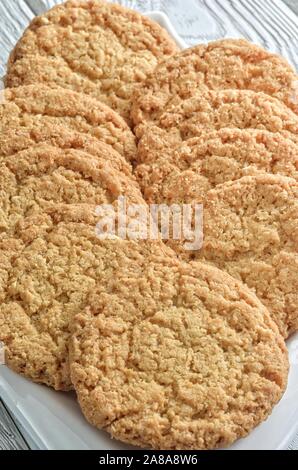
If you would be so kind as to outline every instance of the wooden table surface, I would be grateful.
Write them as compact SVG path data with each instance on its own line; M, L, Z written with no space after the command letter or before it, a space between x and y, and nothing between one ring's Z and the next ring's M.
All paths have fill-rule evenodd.
M121 0L117 2L143 12L154 10L161 10L168 14L177 31L187 43L191 45L203 41L207 41L230 36L239 37L245 37L287 57L298 70L298 18L294 15L298 13L298 0L255 0ZM34 16L43 12L61 1L57 0L0 0L0 76L5 75L5 65L8 55L24 29ZM0 450L6 450L27 449L35 447L19 424L15 422L12 414L1 400L1 389L0 391ZM291 448L298 449L298 440L293 442ZM204 15L205 30L201 28L202 22L202 15ZM284 7L286 3L291 9Z

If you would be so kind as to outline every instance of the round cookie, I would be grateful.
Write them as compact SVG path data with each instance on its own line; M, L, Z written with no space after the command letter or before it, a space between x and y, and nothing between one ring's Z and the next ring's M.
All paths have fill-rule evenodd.
M212 449L229 445L237 439L245 436L271 413L272 408L281 398L287 383L287 353L284 343L266 309L251 291L225 273L201 263L186 264L169 262L165 257L151 260L143 257L142 263L133 263L128 273L127 263L110 277L110 282L90 294L88 307L74 318L70 353L71 375L82 410L90 423L111 433L112 437L128 443L146 448L173 450Z
M60 86L88 94L105 103L118 112L130 123L131 98L134 87L145 79L155 68L159 61L177 52L178 48L165 30L155 22L136 12L117 5L97 0L87 1L73 0L55 7L46 13L34 19L16 46L10 57L6 79L6 86L13 87L30 84L43 83L49 86Z
M68 345L69 341L69 329L74 315L86 307L86 298L89 292L95 289L98 284L105 286L105 279L114 274L114 270L121 266L121 262L131 261L123 256L123 252L129 248L132 260L139 256L138 251L144 243L119 239L113 240L98 240L95 230L97 220L94 216L94 208L87 205L65 205L57 204L55 208L50 208L44 216L35 217L35 223L41 225L41 229L25 226L26 238L31 241L24 243L22 248L11 246L12 251L6 252L10 247L7 240L4 253L0 242L0 259L4 258L8 271L5 287L5 296L1 295L0 326L0 337L6 348L6 363L11 369L35 382L45 384L57 390L67 391L73 389L69 371ZM159 241L151 246L161 255L163 250L168 251ZM19 240L9 240L10 244Z
M34 85L4 90L3 99L0 104L0 133L10 130L20 131L25 127L52 127L60 126L91 135L111 146L129 161L134 161L136 153L135 138L125 121L112 110L105 105L88 96L60 88L52 89L42 85Z
M84 306L84 300L89 288L93 289L113 264L113 252L117 246L117 240L102 242L96 234L96 225L99 218L96 214L96 206L103 204L113 205L116 209L119 196L126 196L128 203L145 204L137 184L112 165L104 155L101 160L79 150L64 150L43 143L34 147L5 158L0 167L0 194L1 200L0 223L1 228L0 239L0 339L6 346L6 362L13 370L35 381L49 385L58 390L72 389L69 373L68 354L69 323L74 313L78 313ZM101 255L103 245L111 253L104 266ZM114 152L114 159L123 158L108 146L101 144L105 152ZM159 243L158 251L163 249Z
M124 193L132 201L144 203L137 183L126 169L126 162L121 166L122 157L105 144L101 144L102 152L100 157L95 158L83 151L74 149L61 149L45 143L41 143L19 153L5 158L0 167L0 178L2 191L1 196L2 202L1 206L2 236L9 230L13 229L28 216L29 218L33 213L54 208L57 203L70 204L79 204L84 203L91 204L95 207L100 204L109 203L109 198L102 200L105 192L115 193L115 198ZM114 163L118 158L119 164Z
M245 177L239 180L221 185L208 193L204 201L204 244L201 250L193 252L183 250L182 246L177 244L172 246L186 259L195 259L208 262L221 269L243 282L255 292L258 297L267 308L285 339L298 329L298 316L297 312L298 292L298 183L293 179L276 175L265 174Z
M138 161L142 162L137 167L135 172L146 200L149 203L169 204L181 202L186 203L204 198L207 192L220 184L230 181L239 179L243 176L259 172L284 175L295 178L298 182L298 148L293 142L279 134L262 130L248 129L241 130L228 128L204 134L200 137L187 140L174 148L162 139L162 131L155 127L141 140L138 151Z
M298 100L297 89L298 77L292 67L281 57L273 54L252 43L242 40L225 39L204 45L199 45L181 52L168 59L161 62L140 88L136 90L133 102L132 116L140 136L142 132L142 124L157 122L164 109L174 103L176 99L181 98L185 99L191 96L195 90L202 90L245 89L257 92L263 92L277 98L298 113Z
M144 128L143 138L148 139L152 133L160 132L159 139L164 140L164 146L176 145L193 137L197 137L205 133L224 128L255 129L266 130L274 133L278 132L298 144L298 116L278 100L262 93L244 90L224 90L218 91L194 92L191 98L177 100L176 103L166 108L154 125Z

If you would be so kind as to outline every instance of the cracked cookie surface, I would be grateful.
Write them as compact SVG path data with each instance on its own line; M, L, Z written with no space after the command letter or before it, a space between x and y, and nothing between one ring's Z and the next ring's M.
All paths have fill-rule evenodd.
M105 103L115 110L130 123L131 96L135 86L146 78L154 69L159 61L179 50L172 39L164 29L152 20L136 12L117 5L95 0L88 1L72 0L57 6L39 17L35 18L18 43L11 55L5 84L10 87L39 83L43 83L49 86L60 86L88 94Z
M71 374L83 412L90 423L111 433L113 437L128 443L146 448L161 449L212 449L229 445L238 438L243 437L269 415L273 406L282 397L287 381L287 354L284 342L266 309L248 288L221 271L200 263L186 264L163 257L126 262L112 274L106 286L98 284L97 289L91 293L87 308L75 317L70 352Z
M298 317L297 313L298 291L298 183L293 179L276 175L265 174L245 177L239 180L221 185L207 193L204 203L204 244L202 249L194 252L186 252L180 244L170 244L184 259L194 259L207 262L227 272L234 277L240 280L253 290L268 310L285 338L298 330Z
M67 153L68 151L81 152L84 154L89 154L90 158L103 162L105 158L113 167L122 172L130 179L135 180L132 170L131 164L117 152L115 151L113 147L87 134L82 133L65 128L59 125L55 126L50 123L44 124L24 126L19 128L6 130L0 133L0 163L8 157L18 158L18 154L25 155L26 150L28 154L33 151L46 145L50 146L52 151L57 148L58 152L63 150Z
M132 115L139 134L141 134L143 124L156 122L165 108L174 104L177 99L190 97L195 90L247 89L257 92L263 92L277 98L298 114L298 77L296 73L286 60L242 39L240 40L226 39L203 45L199 45L181 52L166 60L161 62L140 88L136 90L133 102Z
M69 90L65 90L61 88L52 89L43 85L37 84L17 88L5 89L0 105L0 133L11 130L21 132L27 127L41 127L45 126L49 128L59 126L88 134L110 145L129 161L134 161L136 153L135 137L123 119L106 105L86 95Z
M278 133L298 144L298 116L277 99L264 94L246 90L225 90L221 91L197 91L193 93L191 98L183 99L177 99L176 102L165 108L153 126L147 126L143 127L142 139L148 136L158 128L166 145L176 145L191 138L200 136L204 133L225 128L250 129L258 129Z
M98 218L95 213L96 207L101 204L117 205L118 196L125 195L130 203L144 204L138 185L113 164L117 158L124 159L109 147L102 143L103 151L115 153L110 162L103 154L101 159L92 157L81 150L56 148L45 142L4 158L0 167L1 208L0 215L0 302L0 339L6 346L6 362L12 369L37 382L49 385L58 390L67 390L72 388L69 374L68 353L69 323L73 315L84 307L84 301L89 289L93 289L113 263L114 253L121 241L100 241L95 231ZM136 244L132 242L131 252Z
M284 175L298 180L298 148L293 142L279 134L261 130L249 129L224 129L208 133L203 133L201 137L189 139L175 146L163 138L163 132L155 127L141 139L138 151L138 164L135 173L140 184L147 203L171 204L180 202L186 203L203 199L208 191L220 184L259 172Z

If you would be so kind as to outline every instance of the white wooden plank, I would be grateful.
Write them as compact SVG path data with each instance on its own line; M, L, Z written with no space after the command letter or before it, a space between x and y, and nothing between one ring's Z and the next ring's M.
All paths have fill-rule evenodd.
M47 10L60 3L63 3L63 0L39 0L43 3L45 10Z
M28 446L23 437L20 433L13 419L0 399L0 450L27 450Z
M298 14L298 4L297 0L284 0L284 1L288 6L291 9L297 14Z
M56 1L48 2L45 0L25 0L27 4L32 11L35 15L36 16L41 14L48 10L49 8L53 7L57 3Z
M10 52L26 27L34 15L32 11L25 2L24 0L2 0L0 3L0 49L1 53L0 60L0 77L5 73L5 66Z

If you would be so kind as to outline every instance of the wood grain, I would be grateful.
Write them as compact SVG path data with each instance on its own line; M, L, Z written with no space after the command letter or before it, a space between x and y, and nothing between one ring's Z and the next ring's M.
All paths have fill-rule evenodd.
M290 8L297 14L298 14L298 4L297 0L284 0L284 1L288 6Z
M28 450L28 446L25 440L19 431L17 426L7 409L0 399L0 450Z

